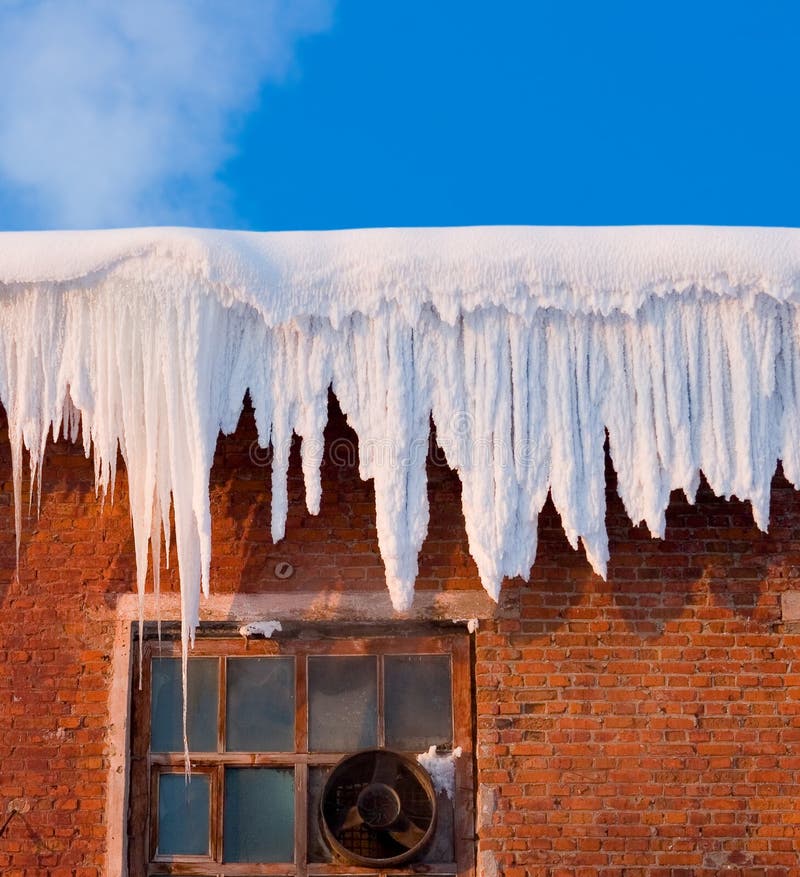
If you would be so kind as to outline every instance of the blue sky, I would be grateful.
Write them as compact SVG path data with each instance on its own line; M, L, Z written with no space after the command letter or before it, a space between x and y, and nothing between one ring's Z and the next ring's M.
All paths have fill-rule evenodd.
M0 200L4 228L183 223L267 230L401 225L670 223L800 225L800 65L797 60L800 3L782 2L592 2L585 0L337 0L237 0L237 4L195 0L141 0L126 18L101 0L0 0L0 32L5 32L5 83L18 80L0 100ZM147 29L158 18L158 39Z

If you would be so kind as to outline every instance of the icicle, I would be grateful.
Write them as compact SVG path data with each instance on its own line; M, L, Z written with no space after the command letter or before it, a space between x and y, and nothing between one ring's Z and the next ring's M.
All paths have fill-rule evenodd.
M148 565L157 601L162 543L167 566L174 537L180 573L183 675L199 618L200 594L209 594L211 550L209 480L218 434L235 430L247 391L253 404L260 447L272 446L272 536L284 538L289 503L287 481L292 437L299 436L307 510L316 515L321 503L320 468L330 386L358 437L360 476L374 482L378 539L393 605L408 610L429 515L425 467L431 417L447 459L460 478L467 539L484 587L496 599L506 576L529 576L536 556L538 514L550 493L570 542L602 576L606 569L604 446L606 434L622 500L631 519L663 537L670 492L679 488L693 502L702 471L714 492L751 501L756 525L768 526L770 482L778 459L791 483L800 484L800 231L781 229L414 229L272 235L176 230L0 236L0 400L8 417L18 564L22 529L22 475L27 451L31 502L39 506L47 435L79 440L92 463L98 498L113 500L119 454L127 472L142 625Z
M336 347L333 359L333 386L343 410L359 437L359 466L362 479L374 479L378 541L386 572L386 581L394 607L401 612L410 608L417 571L417 556L427 531L428 513L425 467L430 414L424 353L415 343L413 331L397 313L390 309L369 321L357 317L346 326L347 340Z
M781 339L777 385L781 406L779 455L783 465L784 475L796 486L800 484L800 313L797 309L787 310L781 316Z
M160 645L162 636L160 605L160 574L161 552L161 531L162 525L159 495L154 491L153 502L153 509L151 521L151 534L150 539L152 567L153 590L155 599L157 630L157 638Z
M332 381L332 341L329 327L326 322L309 321L299 334L297 355L298 391L298 414L295 430L302 438L301 451L307 510L313 515L319 514L322 494L320 471L324 449L324 430L327 420L328 391Z
M272 397L275 403L271 413L272 423L271 437L272 455L271 526L272 540L277 542L284 538L288 510L288 471L293 431L292 426L295 414L295 396L293 385L296 378L293 367L296 363L296 355L292 348L297 343L291 329L274 333L274 341L272 367Z
M21 521L22 504L21 499L22 492L21 488L22 468L22 439L10 413L9 416L9 434L11 449L15 531L15 544L16 572L19 573L21 537L22 526Z

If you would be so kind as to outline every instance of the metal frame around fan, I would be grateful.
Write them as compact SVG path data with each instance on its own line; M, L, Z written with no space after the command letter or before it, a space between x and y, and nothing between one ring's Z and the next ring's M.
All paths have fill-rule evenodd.
M383 748L361 750L345 757L334 766L324 785L320 798L319 817L323 838L335 855L349 863L372 867L397 866L410 862L424 853L434 836L437 822L437 798L431 779L423 767L405 755ZM363 760L373 755L375 761L370 780L359 794L357 803L349 809L337 827L329 825L325 812L326 802L330 794L348 771L352 771L359 760ZM407 852L386 858L368 857L347 848L334 835L347 828L357 828L363 825L373 831L387 832L396 844L407 847ZM397 766L402 766L420 786L427 798L431 808L430 822L424 829L412 821L403 811L403 804L394 786L397 778Z

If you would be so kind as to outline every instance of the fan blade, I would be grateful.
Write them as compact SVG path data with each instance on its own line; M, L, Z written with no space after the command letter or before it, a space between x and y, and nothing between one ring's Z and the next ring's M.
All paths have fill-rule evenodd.
M425 831L401 813L399 818L394 824L389 831L390 836L398 843L407 849L411 849L421 843L425 836Z
M352 806L347 812L338 830L339 831L356 828L363 824L363 820L357 806Z
M370 784L380 783L393 788L397 779L398 771L397 761L394 755L380 751L375 752L375 763L373 773Z

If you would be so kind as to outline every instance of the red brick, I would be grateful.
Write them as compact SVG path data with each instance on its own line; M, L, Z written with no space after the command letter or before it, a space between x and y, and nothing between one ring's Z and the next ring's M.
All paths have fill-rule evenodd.
M569 548L550 501L539 522L539 552L531 583L506 582L511 608L481 625L475 639L478 784L500 787L490 825L479 825L479 850L493 853L505 877L535 874L709 876L727 868L739 873L786 874L796 867L800 827L795 798L800 776L800 674L794 673L800 630L780 618L781 595L796 584L800 557L800 498L781 477L774 480L772 531L765 537L753 527L746 504L714 498L704 485L693 507L676 493L668 510L666 539L655 542L628 522L611 479L607 498L611 559L606 583L591 573L582 554ZM0 805L18 796L33 802L25 823L13 819L0 843L0 869L5 876L100 877L104 866L109 676L116 595L133 592L134 570L125 473L120 471L115 504L101 513L93 495L93 472L81 451L62 444L47 449L41 517L24 523L19 577L16 581L8 443L0 438L0 583L0 661L6 670L0 677ZM383 589L371 484L361 482L353 468L323 467L323 508L318 519L304 514L301 472L293 458L286 540L274 547L268 533L270 494L264 472L247 461L254 430L248 417L234 436L220 440L211 482L213 540L212 578L215 591L256 592L275 588L273 565L287 559L297 570L289 586L300 592L328 588ZM480 587L459 511L459 480L444 468L430 468L431 527L420 558L420 586L433 591ZM163 570L164 591L177 588L174 545L171 571Z

